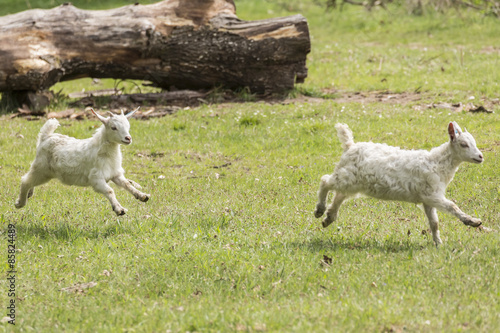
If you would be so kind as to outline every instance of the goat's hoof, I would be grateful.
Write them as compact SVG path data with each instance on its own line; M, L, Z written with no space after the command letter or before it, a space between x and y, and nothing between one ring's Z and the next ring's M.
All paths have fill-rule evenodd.
M18 200L16 200L15 205L16 208L19 209L25 206L26 203L22 203Z
M316 209L314 213L315 217L317 218L321 217L324 213L326 208L323 206L317 205Z
M140 198L140 201L145 202L147 202L149 200L150 196L150 194L145 194L144 196Z
M325 228L329 226L333 221L333 220L328 217L324 219L322 223L323 228Z
M34 193L34 189L32 187L28 192L27 197L30 198L32 197Z
M128 210L122 207L117 209L116 208L115 213L118 215L116 216L121 216L126 214L127 211Z
M479 227L482 223L480 219L471 217L471 218L466 220L464 223L469 226L475 227Z

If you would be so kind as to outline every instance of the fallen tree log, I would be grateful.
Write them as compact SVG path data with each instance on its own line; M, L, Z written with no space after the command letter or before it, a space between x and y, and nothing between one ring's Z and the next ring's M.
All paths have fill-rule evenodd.
M48 10L34 9L0 18L0 92L20 93L44 90L58 82L86 77L146 80L166 90L173 86L179 89L204 89L220 86L235 89L247 87L254 93L280 93L293 87L295 82L303 82L307 75L306 56L311 49L307 21L302 15L254 21L244 21L236 18L234 0L166 0L152 5L132 5L114 9L97 11L83 10L67 4Z

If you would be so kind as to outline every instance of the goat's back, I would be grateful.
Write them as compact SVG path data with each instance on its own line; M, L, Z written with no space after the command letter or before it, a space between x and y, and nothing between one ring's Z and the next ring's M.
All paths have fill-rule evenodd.
M35 168L48 170L50 177L59 179L62 182L69 185L88 186L93 178L98 172L104 179L108 180L124 172L121 166L122 158L120 150L118 145L103 145L94 137L86 139L79 139L56 133L48 135L37 147L37 155L33 163Z
M439 189L440 183L436 164L430 157L430 152L423 150L406 150L384 144L368 142L360 142L352 145L342 156L334 172L332 182L335 190L348 194L360 193L380 199L393 200L400 200L419 203L423 195L427 195Z

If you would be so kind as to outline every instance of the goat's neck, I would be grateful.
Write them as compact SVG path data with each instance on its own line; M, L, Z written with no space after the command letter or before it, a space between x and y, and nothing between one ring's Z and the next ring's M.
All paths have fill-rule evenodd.
M437 162L438 166L438 171L442 180L447 184L452 180L458 168L462 161L456 157L453 152L449 142L447 142L438 147L431 150L431 156L433 160Z
M119 147L120 145L116 143L109 141L107 137L106 136L106 131L103 125L101 128L99 128L92 138L94 142L99 148L99 155L102 156L108 156L113 155L120 151Z

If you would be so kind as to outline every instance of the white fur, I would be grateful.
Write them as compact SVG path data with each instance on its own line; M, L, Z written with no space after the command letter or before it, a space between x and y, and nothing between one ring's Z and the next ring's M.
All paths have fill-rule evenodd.
M129 133L130 125L128 119L136 110L126 115L115 115L111 113L109 118L105 118L92 111L103 124L91 138L81 140L54 132L60 124L56 119L49 119L41 129L38 138L36 156L28 173L22 177L20 193L15 205L17 209L25 206L27 200L33 193L34 187L45 183L54 178L59 179L63 184L81 186L91 186L97 192L104 194L110 202L114 211L118 215L123 215L127 210L120 205L115 196L113 189L106 183L110 180L129 191L139 200L146 202L150 196L137 190L134 186L138 184L125 178L122 166L122 157L119 144L130 144L132 139Z
M332 175L325 175L321 179L315 215L318 219L326 211L326 200L329 191L335 191L335 196L332 203L328 208L327 215L322 224L326 227L336 220L339 208L344 200L357 194L362 194L384 200L395 200L423 204L425 212L428 218L434 241L437 245L442 243L439 234L436 209L452 214L461 220L464 224L476 227L481 226L481 221L464 213L451 201L445 198L446 188L453 178L455 173L462 162L482 163L483 156L477 147L473 136L466 131L462 132L457 123L451 122L448 127L450 141L434 148L430 151L420 150L405 150L379 143L365 142L354 143L352 133L346 124L337 124L336 127L344 152Z

